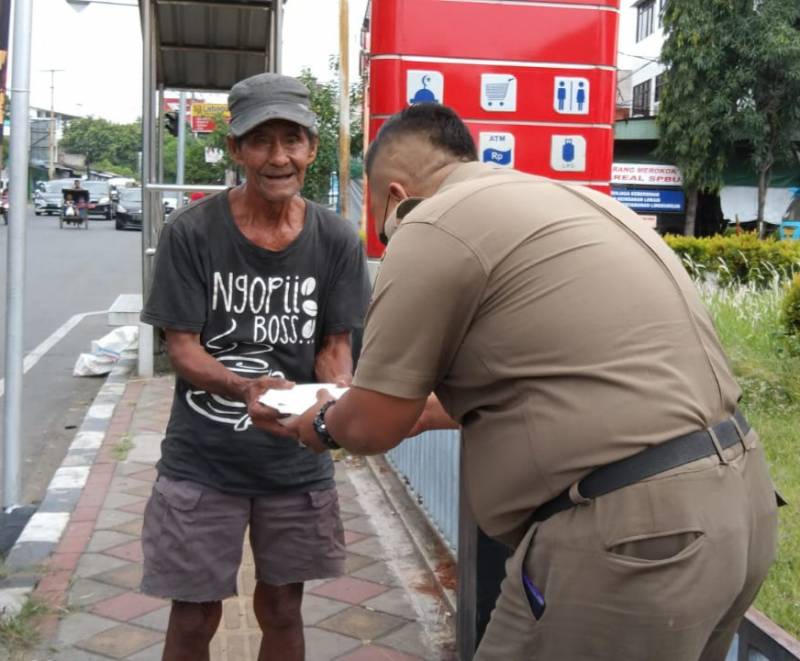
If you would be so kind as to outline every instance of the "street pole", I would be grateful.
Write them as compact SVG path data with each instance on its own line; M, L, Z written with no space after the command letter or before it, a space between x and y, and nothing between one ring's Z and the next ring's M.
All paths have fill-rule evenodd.
M274 54L273 69L275 73L282 73L282 34L283 12L283 4L286 0L274 0Z
M186 93L182 91L179 94L179 105L177 145L176 185L184 185L185 158L186 120ZM177 192L176 208L183 206L183 191Z
M349 209L350 139L349 126L350 114L349 91L349 21L348 0L340 0L340 59L339 63L340 85L340 119L339 152L339 212L342 217L347 218Z
M54 83L55 73L64 71L55 69L48 69L43 71L50 72L51 80L51 86L50 123L48 141L48 178L53 180L55 172L56 150L55 136L56 130L54 108L54 91L55 87Z
M29 120L32 0L16 0L14 16L13 51L11 98L10 182L9 187L9 218L7 252L6 342L5 365L6 390L4 403L3 506L6 512L13 511L21 502L21 439L24 333L23 315L24 307L24 275L26 240L27 189L29 157Z

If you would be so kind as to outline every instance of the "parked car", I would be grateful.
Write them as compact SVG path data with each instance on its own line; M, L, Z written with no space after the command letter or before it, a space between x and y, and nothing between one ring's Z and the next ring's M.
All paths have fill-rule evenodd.
M34 211L37 216L44 214L49 215L54 214L59 215L62 202L62 189L72 187L75 179L56 179L45 182L40 182L39 186L34 193Z
M90 193L90 198L89 211L90 215L99 215L109 220L113 219L116 211L116 204L112 197L111 185L108 181L100 180L83 180L81 183L82 187L88 189Z
M120 196L116 211L115 226L117 230L136 229L141 230L142 226L142 188L122 188L119 192Z

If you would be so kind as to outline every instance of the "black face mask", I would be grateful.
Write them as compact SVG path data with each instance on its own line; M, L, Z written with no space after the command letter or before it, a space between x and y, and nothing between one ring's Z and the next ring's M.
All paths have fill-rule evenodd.
M383 223L382 227L384 228L379 234L379 239L384 246L388 246L389 238L385 232L386 219L387 219L389 201L389 197L387 194L386 204L384 213L383 218Z

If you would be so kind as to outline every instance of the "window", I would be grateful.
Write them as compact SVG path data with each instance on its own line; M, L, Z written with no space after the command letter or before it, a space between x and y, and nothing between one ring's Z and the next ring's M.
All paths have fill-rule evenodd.
M656 0L645 0L637 6L637 42L641 41L654 32L654 20Z
M663 93L664 79L664 74L658 74L655 79L655 84L654 99L655 103L660 103Z
M635 116L650 116L651 81L649 80L637 85L633 89L633 103L632 114Z

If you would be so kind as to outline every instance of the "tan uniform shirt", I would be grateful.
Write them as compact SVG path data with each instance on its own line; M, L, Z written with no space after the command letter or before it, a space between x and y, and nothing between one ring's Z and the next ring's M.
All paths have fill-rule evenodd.
M365 329L364 346L354 383L360 387L404 398L423 398L434 390L451 416L463 425L464 479L477 520L488 534L510 540L520 535L533 510L594 469L676 436L711 425L731 414L740 395L707 312L678 258L636 214L604 195L587 189L477 163L461 165L434 195L411 210L393 236L378 277Z

